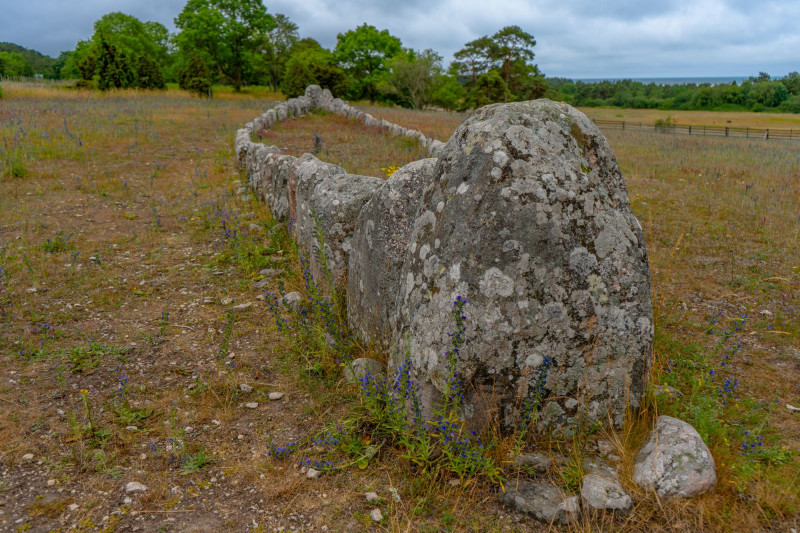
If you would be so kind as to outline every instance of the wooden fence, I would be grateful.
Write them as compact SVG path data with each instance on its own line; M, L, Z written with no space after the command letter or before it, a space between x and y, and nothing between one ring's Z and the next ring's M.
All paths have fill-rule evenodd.
M746 138L770 140L780 139L785 140L800 140L800 129L776 129L770 128L764 129L756 128L721 126L705 126L668 123L661 123L649 124L640 122L630 121L594 120L595 124L601 129L642 130L660 133L693 135L700 136Z

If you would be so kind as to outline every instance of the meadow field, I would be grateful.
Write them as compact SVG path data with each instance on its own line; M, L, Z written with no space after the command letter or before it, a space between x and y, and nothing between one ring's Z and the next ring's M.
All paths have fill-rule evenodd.
M527 474L493 448L503 481L414 464L388 436L364 432L364 399L337 374L310 371L302 346L278 332L266 293L310 290L290 235L246 189L246 179L233 164L234 131L283 97L262 92L202 100L179 91L95 93L4 82L0 112L0 531L546 531L551 528L500 506L496 493ZM568 491L579 490L585 452L599 435L611 439L636 506L628 516L590 516L570 529L586 531L786 531L800 527L800 412L786 408L800 403L800 144L780 141L683 137L639 131L609 130L606 135L626 179L633 209L644 229L652 271L656 326L655 362L647 404L619 433L603 429L568 440L529 441L526 445L567 457L550 475ZM670 414L694 424L714 454L719 481L715 492L690 500L660 500L635 488L629 479L633 457L657 414ZM320 113L281 122L262 139L295 155L311 152L352 172L377 176L423 156L421 147L337 116ZM466 114L412 111L363 105L369 113L446 141ZM750 113L705 113L697 120L763 127L766 120L794 118ZM590 109L589 117L627 120L638 111ZM324 474L309 480L300 469L313 464ZM146 492L125 492L129 482L144 483ZM261 281L266 268L280 270L276 279ZM376 507L383 513L379 523L368 516ZM376 503L364 500L370 490L379 494ZM365 350L354 342L352 356Z

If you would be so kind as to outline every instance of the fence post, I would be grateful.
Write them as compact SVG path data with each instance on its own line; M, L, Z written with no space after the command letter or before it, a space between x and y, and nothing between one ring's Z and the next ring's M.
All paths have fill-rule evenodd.
M727 137L729 133L729 128L727 127L725 127L725 136Z
M689 127L688 132L691 137L692 134L692 127L690 124Z
M746 128L746 138L749 138L749 128L750 127Z
M625 121L622 121L622 130L625 130Z

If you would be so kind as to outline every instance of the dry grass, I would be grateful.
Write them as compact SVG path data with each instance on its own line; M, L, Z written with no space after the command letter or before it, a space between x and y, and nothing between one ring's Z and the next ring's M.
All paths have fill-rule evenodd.
M800 118L797 114L777 113L729 112L697 111L661 110L598 108L581 108L581 111L591 118L597 120L621 120L633 122L641 122L645 124L653 124L657 121L670 117L678 124L688 125L709 126L713 125L720 126L762 128L796 129L800 134Z

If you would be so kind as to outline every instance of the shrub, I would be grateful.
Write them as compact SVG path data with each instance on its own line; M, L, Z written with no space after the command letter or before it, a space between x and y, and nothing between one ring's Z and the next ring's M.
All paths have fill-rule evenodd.
M163 74L157 63L149 55L142 55L138 57L136 69L137 81L137 87L145 89L165 89L166 85Z
M201 96L208 94L210 98L212 81L211 73L205 62L198 55L193 54L186 65L179 70L178 75L179 86L183 89Z

